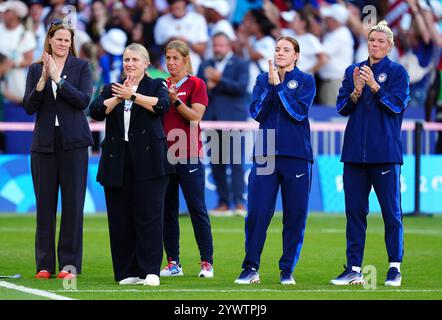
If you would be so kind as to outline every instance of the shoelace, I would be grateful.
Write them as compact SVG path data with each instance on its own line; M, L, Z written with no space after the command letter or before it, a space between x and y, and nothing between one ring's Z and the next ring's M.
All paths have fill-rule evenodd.
M346 265L343 265L343 266L345 270L337 277L341 277L353 271L350 267L349 269Z
M200 266L201 264L201 269L205 270L206 271L211 271L212 266L213 265L206 261L201 261Z
M247 268L245 269L241 272L240 277L248 277L252 272L256 272L256 269L254 268Z
M167 268L168 269L170 270L171 269L177 266L177 264L175 263L168 263Z

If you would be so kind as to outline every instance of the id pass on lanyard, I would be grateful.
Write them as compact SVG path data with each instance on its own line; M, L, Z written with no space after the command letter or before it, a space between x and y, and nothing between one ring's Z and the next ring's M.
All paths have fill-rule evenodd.
M130 112L132 108L133 102L134 101L126 100L125 99L124 106L124 111L126 112Z

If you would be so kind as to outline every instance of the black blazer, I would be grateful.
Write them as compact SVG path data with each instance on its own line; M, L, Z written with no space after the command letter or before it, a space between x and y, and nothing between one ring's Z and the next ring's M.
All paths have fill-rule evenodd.
M129 146L135 174L135 179L139 180L150 179L166 175L174 172L174 167L167 161L167 144L162 122L162 115L169 110L169 96L165 82L161 79L153 79L145 75L137 89L137 93L149 96L158 97L158 102L154 109L155 113L149 111L133 102L129 128ZM112 97L111 85L106 85L99 96L90 106L90 117L99 121L106 119L105 139L102 143L102 151L96 180L105 187L121 187L123 183L124 159L124 101L120 103L107 115L105 114L106 106L102 103L107 99Z
M24 107L27 114L32 114L36 113L36 118L31 149L32 152L54 152L54 146L55 116L57 115L60 127L62 145L65 150L87 147L93 144L92 137L87 119L84 111L89 105L93 87L92 74L88 62L70 55L69 54L63 70L61 76L65 81L61 88L57 90L57 98L54 97L51 79L47 81L43 90L39 92L35 90L37 84L40 78L43 66L43 63L35 63L31 65L27 76L26 89L24 99Z

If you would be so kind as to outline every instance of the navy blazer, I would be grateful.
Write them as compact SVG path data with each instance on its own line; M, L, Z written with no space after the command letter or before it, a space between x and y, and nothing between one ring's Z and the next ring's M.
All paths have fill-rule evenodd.
M50 153L54 151L54 142L55 116L57 115L60 127L62 146L64 150L69 150L91 146L93 142L88 122L84 111L89 105L93 87L92 74L88 62L69 55L61 74L61 78L65 80L61 88L57 89L57 98L54 97L52 86L52 80L48 79L43 90L40 92L36 91L36 86L41 76L43 65L42 63L35 63L30 66L27 77L25 94L24 99L24 107L27 114L32 114L36 113L36 118L31 149L32 152L37 152Z
M249 68L248 63L237 56L233 55L227 63L223 71L221 80L214 89L208 91L209 105L204 115L204 120L213 121L245 121L248 116L248 112L246 104L246 91L249 80ZM209 66L215 67L215 59L209 59L201 62L198 72L198 77L204 80L207 85L207 80L204 75L204 70Z
M169 110L169 96L166 84L163 79L153 79L145 75L137 87L137 92L143 95L156 97L160 100L154 108L155 113L151 112L134 102L132 106L128 133L129 139L129 148L135 173L134 178L138 180L150 179L166 175L174 172L173 166L168 162L166 138L162 123L162 115ZM105 187L119 187L123 185L124 167L124 101L119 104L106 116L104 101L112 97L111 84L105 86L99 96L90 106L90 116L94 119L100 121L106 119L105 139L102 143L102 151L96 180Z

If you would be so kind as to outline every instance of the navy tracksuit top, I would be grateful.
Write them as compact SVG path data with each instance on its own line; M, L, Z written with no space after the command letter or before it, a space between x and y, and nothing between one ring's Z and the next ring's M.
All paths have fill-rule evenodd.
M312 75L304 73L296 67L291 71L286 73L283 82L275 86L269 84L268 79L268 72L260 74L257 78L252 97L252 101L250 107L250 112L253 118L260 123L260 129L275 129L275 150L274 155L268 152L266 143L267 139L263 139L264 144L264 148L257 148L255 143L255 156L285 156L294 157L307 160L312 162L313 158L310 140L310 128L308 118L308 112L316 93L316 89L314 79ZM268 130L263 130L265 137Z
M386 163L403 164L401 136L401 126L404 112L410 99L409 94L409 77L405 68L386 57L371 67L375 79L380 86L378 93L372 93L368 85L364 87L363 92L356 104L351 101L350 95L354 89L353 74L354 68L369 64L368 60L349 66L346 70L344 79L337 98L337 111L344 116L350 115L345 132L344 143L341 158L342 162L367 164Z

